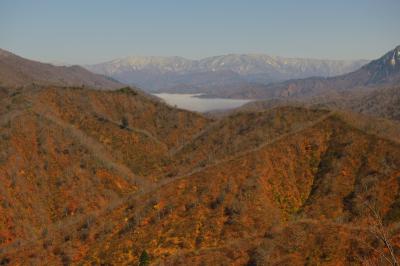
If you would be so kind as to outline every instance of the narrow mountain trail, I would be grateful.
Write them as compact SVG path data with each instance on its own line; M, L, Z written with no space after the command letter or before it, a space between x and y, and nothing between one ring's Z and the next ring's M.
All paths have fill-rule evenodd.
M125 130L126 129L133 132L143 135L150 139L156 143L163 146L166 146L166 144L160 140L155 136L148 131L143 129L138 128L130 126L126 126ZM121 126L119 125L121 124L114 120L109 120L111 119L107 118L109 122L117 126Z
M175 155L184 148L189 145L195 140L207 132L213 127L219 123L219 120L217 120L212 122L207 126L205 127L200 131L192 136L190 140L187 141L181 145L177 147L170 149L169 154L172 158Z
M193 169L189 172L180 175L180 176L191 175L198 172L208 168L211 167L218 165L249 154L256 151L260 150L265 147L269 145L287 137L298 133L312 127L321 122L332 116L335 112L332 111L325 115L305 125L287 133L281 135L277 137L270 140L268 140L255 147L251 149L236 153L219 160L215 160L213 163L197 168ZM201 135L197 136L201 138ZM178 177L173 177L176 178Z
M195 174L216 166L257 151L265 147L281 140L288 136L296 134L314 126L328 118L334 114L334 111L327 114L309 124L294 131L282 135L266 142L250 150L247 150L217 161L214 163L194 169L187 173L175 177L162 179L156 183L151 184L147 183L139 188L135 193L126 195L111 203L106 207L104 209L66 218L60 221L58 221L46 227L49 235L56 235L56 233L52 233L53 229L55 231L61 227L59 226L76 228L84 222L89 216L94 216L97 220L127 203L135 200L147 194L155 192L165 186L182 179L189 178ZM84 133L59 119L48 114L40 114L63 127L67 130L71 130L77 137L86 140L87 137ZM7 247L11 248L16 246L17 244L19 248L28 247L34 245L39 241L45 239L38 237L29 239L23 240L17 240L3 248L3 249L0 253L6 253ZM104 152L104 151L100 144L93 141L91 150L95 152ZM115 163L115 167L120 167L121 171L125 171L125 167L121 164ZM102 157L103 159L107 159L109 157ZM136 176L131 173L135 178Z
M140 177L136 175L127 167L123 164L117 161L102 145L79 129L63 121L50 113L34 110L34 113L56 124L71 133L80 143L82 145L90 151L99 159L106 164L126 178L127 181L131 183L133 182L140 186L146 186L150 184L149 181L144 178Z
M106 207L104 209L74 216L67 217L46 227L49 236L57 235L57 232L62 225L65 228L70 228L74 231L90 216L94 217L97 221L104 220L106 216L124 206L128 203L136 200L150 193L154 193L166 186L180 180L192 177L193 175L221 164L237 159L241 157L260 150L290 136L300 133L310 128L316 126L337 113L332 111L327 114L297 129L267 141L252 149L243 151L217 161L211 164L193 169L186 173L170 178L161 178L158 182L139 187L138 191L124 196L117 200L112 202ZM44 241L52 238L50 237L43 238L38 236L38 237L27 239L20 239L16 240L0 250L0 254L6 254L7 250L12 250L32 247L38 244L38 241ZM83 138L85 141L87 136L83 132L48 114L45 114L44 117L58 124L67 130L71 130L75 134L77 138ZM90 146L93 152L104 152L104 148L100 144L93 141ZM125 167L119 163L115 163L115 167L121 167L121 172L125 171ZM231 245L235 243L234 241L225 243L225 245ZM105 160L112 159L112 157L101 157ZM97 225L93 230L97 230L102 226ZM137 177L135 175L131 173L133 177ZM210 247L211 251L214 247Z
M119 199L112 202L106 207L100 210L74 216L67 217L50 225L45 228L48 232L48 237L43 238L39 236L28 239L20 239L16 240L0 250L0 254L15 254L16 250L30 249L34 249L44 241L52 241L56 244L63 239L59 232L60 227L67 228L71 231L76 231L90 216L100 223L95 223L93 229L93 233L99 232L102 227L101 221L106 220L108 215L116 211L122 211L126 204L133 202L150 193L154 193L158 190L177 181L191 177L195 174L216 166L236 159L251 153L256 152L285 138L302 132L310 128L316 126L337 113L333 111L302 127L267 141L252 149L235 154L217 161L211 164L193 169L189 172L170 178L165 178L156 183L150 184L147 186L139 187L138 191L124 196ZM70 129L71 126L51 116L46 115L47 119L53 119L55 123L60 122L66 129L74 131L78 138L85 134L79 130ZM242 242L234 240L229 240L222 245L225 247L242 243ZM200 249L198 251L204 250L208 251L217 250L221 247L208 247L210 248ZM134 215L137 210L130 211L130 215ZM351 225L356 229L359 227ZM192 252L188 251L184 254ZM107 159L105 156L103 159ZM163 263L161 260L159 263Z

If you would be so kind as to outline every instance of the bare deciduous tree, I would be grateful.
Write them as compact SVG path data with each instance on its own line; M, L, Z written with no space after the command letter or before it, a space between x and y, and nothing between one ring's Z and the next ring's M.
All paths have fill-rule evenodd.
M368 216L370 221L369 230L378 240L382 242L384 246L387 250L389 254L388 255L385 251L381 251L376 249L374 250L379 253L379 255L391 265L395 266L399 266L398 260L394 252L393 246L391 242L387 228L383 223L383 219L376 204L370 201L361 199L363 204L366 208L368 212Z

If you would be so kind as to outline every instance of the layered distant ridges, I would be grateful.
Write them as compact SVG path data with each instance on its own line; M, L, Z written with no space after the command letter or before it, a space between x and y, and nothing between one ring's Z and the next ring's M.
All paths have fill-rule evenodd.
M359 69L350 73L327 78L325 77L313 77L302 79L295 79L268 85L263 87L248 89L244 87L239 91L225 92L223 97L242 98L297 98L314 97L322 94L339 92L344 91L351 91L355 89L368 88L380 86L397 86L400 81L400 46L398 46L379 58L370 62Z
M322 76L327 77L342 74L353 71L368 62L365 60L357 60L353 61L337 60L306 59L298 58L288 58L273 56L262 54L229 54L218 56L210 57L198 60L192 60L181 57L132 56L94 65L87 66L85 67L93 72L113 77L123 82L138 84L147 88L154 89L174 87L182 84L195 85L199 85L191 80L193 74L204 73L220 73L222 77L227 73L232 73L238 76L230 79L236 82L252 82L267 83L285 80L295 78L303 78L313 76ZM156 83L154 79L165 80L164 85ZM207 76L205 75L204 79L207 80Z

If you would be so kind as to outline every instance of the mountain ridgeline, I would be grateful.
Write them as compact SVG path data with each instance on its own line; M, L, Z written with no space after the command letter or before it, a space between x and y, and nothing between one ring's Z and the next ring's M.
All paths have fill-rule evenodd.
M99 89L113 89L122 87L122 84L110 78L103 76L94 74L79 66L72 66L68 67L62 66L55 66L26 59L4 50L0 49L0 86L11 87L13 88L28 85L36 84L45 85L68 86L84 86Z
M397 101L393 95L398 95L398 48L388 54L352 73L336 77L318 79L330 83L329 87L303 87L299 91L265 102L256 102L259 108L245 108L220 117L195 113L171 107L134 87L102 86L90 86L105 77L92 74L58 84L60 77L70 77L70 68L59 68L30 61L20 69L8 68L9 60L0 60L0 227L0 265L136 265L146 263L153 265L398 265L400 254L400 128ZM346 106L353 105L352 112L339 109L339 100L360 89L364 92L348 99ZM293 95L310 95L316 92L309 102L293 102ZM377 113L376 102L386 98L387 108ZM340 80L345 86L338 89L333 80ZM350 77L359 77L359 81L350 81ZM273 95L279 95L278 90L272 90ZM24 59L16 57L23 64Z
M238 92L229 93L224 96L231 97L254 98L258 99L267 98L302 98L311 97L327 93L331 93L354 90L365 88L365 89L382 86L397 86L400 82L400 46L397 47L380 58L374 60L355 71L347 74L327 78L321 77L315 77L291 80L285 82L273 84L251 90L244 89Z
M186 92L190 91L200 93L226 86L242 86L255 84L264 84L296 78L303 78L313 76L333 76L346 73L357 69L367 62L366 60L347 61L292 58L287 58L257 54L230 54L219 56L210 57L198 60L192 60L180 57L147 57L133 56L94 65L84 66L88 69L96 73L112 77L124 83L137 85L146 90L155 91Z
M268 85L261 88L243 89L234 91L226 92L225 96L243 98L251 97L259 99L266 99L261 101L250 103L242 107L243 110L261 110L271 108L277 106L291 104L340 109L396 120L400 120L400 45L381 57L375 60L355 71L344 75L328 78L311 78L296 80L291 80L286 82Z

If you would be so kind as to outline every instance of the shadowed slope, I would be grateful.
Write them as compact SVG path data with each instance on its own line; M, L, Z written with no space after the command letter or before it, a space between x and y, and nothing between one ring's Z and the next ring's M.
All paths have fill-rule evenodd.
M4 50L0 49L0 85L14 88L27 85L31 85L32 83L44 85L69 86L85 86L94 88L109 89L114 89L122 87L122 84L109 78L99 75L94 74L83 68L78 66L72 66L68 67L62 66L55 66L26 59L13 54Z

